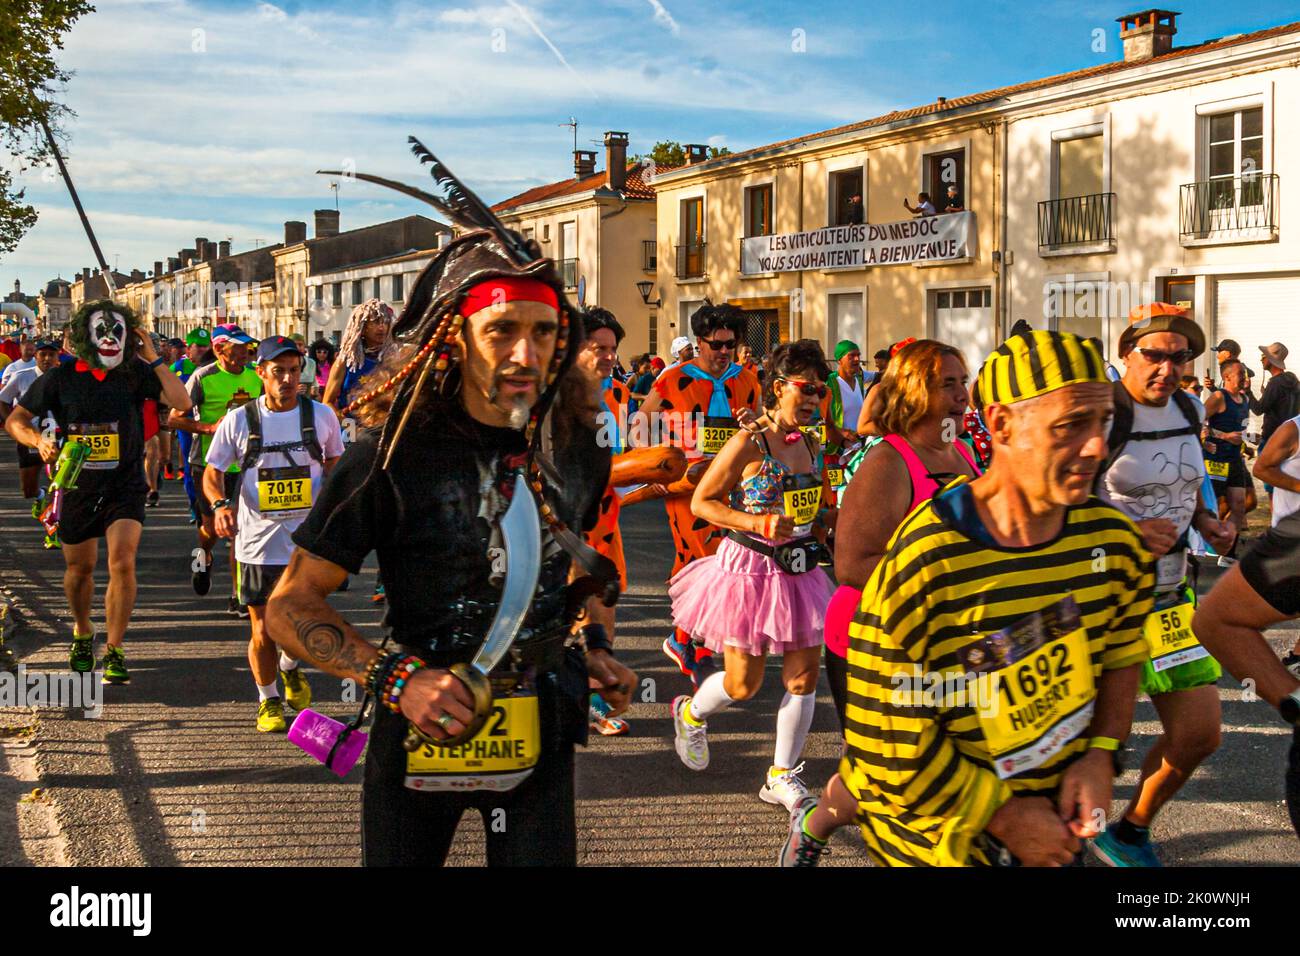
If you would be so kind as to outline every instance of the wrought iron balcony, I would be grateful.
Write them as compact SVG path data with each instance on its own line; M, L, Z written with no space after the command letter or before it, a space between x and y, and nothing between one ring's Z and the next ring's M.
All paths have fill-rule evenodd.
M1279 178L1277 174L1257 174L1232 178L1227 177L1182 185L1180 189L1180 241L1238 236L1254 238L1275 234L1278 227Z
M698 278L704 275L706 243L699 243L676 246L676 278Z
M1114 193L1101 193L1043 201L1038 204L1039 253L1067 250L1071 247L1105 244L1114 242L1113 217Z
M562 277L566 290L576 289L578 276L578 258L570 258L561 260Z

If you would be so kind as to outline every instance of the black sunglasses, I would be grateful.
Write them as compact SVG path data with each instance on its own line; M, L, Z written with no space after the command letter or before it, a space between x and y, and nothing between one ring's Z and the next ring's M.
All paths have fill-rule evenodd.
M1161 365L1167 360L1176 366L1184 365L1195 358L1195 354L1190 348L1172 352L1139 347L1134 350L1138 352L1149 362L1154 365Z
M702 344L707 345L711 350L718 351L727 351L734 350L737 346L736 340L719 341L702 338L697 340Z

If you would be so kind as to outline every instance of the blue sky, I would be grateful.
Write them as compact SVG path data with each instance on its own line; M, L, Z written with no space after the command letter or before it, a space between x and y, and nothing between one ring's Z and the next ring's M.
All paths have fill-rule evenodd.
M67 125L69 165L110 265L147 270L196 238L231 239L236 252L279 241L287 218L311 222L311 210L334 205L327 181L312 171L342 164L422 185L426 175L406 150L406 135L416 134L489 202L572 174L570 115L579 119L579 148L595 149L604 129L628 130L633 153L664 139L746 148L913 106L1121 58L1116 17L1140 8L1091 3L934 2L922 5L847 2L802 3L731 0L430 0L426 2L299 2L295 0L103 0L70 34L61 63L74 72L63 99L78 115ZM64 187L56 177L35 171L23 181L42 218L14 252L0 261L0 289L20 279L29 293L61 271L64 278L95 262ZM1181 2L1177 46L1300 20L1300 12L1259 0L1228 3ZM367 183L347 182L338 196L344 230L428 209ZM1095 29L1106 32L1106 51L1093 52Z

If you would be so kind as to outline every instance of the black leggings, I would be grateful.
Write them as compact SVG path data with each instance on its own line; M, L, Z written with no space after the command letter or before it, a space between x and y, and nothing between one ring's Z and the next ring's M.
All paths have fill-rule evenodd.
M828 681L842 734L845 728L847 697L847 659L840 656L827 647L824 657Z
M488 866L576 866L577 858L574 801L574 751L571 743L555 743L545 747L534 772L513 790L503 793L488 791L423 793L404 787L406 753L400 744L406 732L406 720L381 707L371 732L363 789L363 864L367 866L443 866L462 813L474 809L483 816Z

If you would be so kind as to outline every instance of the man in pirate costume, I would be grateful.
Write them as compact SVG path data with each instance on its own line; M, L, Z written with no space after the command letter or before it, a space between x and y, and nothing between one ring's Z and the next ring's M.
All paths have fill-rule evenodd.
M356 401L366 431L348 448L294 539L298 547L268 606L268 631L287 653L326 671L361 683L380 700L368 747L363 795L363 858L366 865L440 865L464 810L477 809L491 825L485 826L488 865L575 865L573 744L586 741L588 688L597 686L616 714L625 708L636 676L614 659L603 628L584 619L589 600L615 600L618 573L568 528L592 525L611 457L596 441L597 398L584 375L568 375L583 331L552 261L502 227L489 210L417 142L446 198L360 174L426 200L468 231L439 253L418 279L394 331L401 351L366 382ZM392 648L375 648L330 607L326 599L373 549L387 587ZM499 636L498 626L517 595L519 557L541 547L540 562L524 585L527 611L508 654L492 670L492 692L485 700L475 667ZM545 523L542 533L511 523L516 507ZM570 553L596 574L570 584Z
M74 487L64 492L58 531L65 563L64 589L74 621L70 668L79 673L95 669L95 635L90 617L99 537L107 541L109 581L105 597L107 648L100 665L105 683L124 684L129 681L123 646L136 595L135 564L145 513L144 440L142 410L145 400L162 401L176 408L189 403L184 387L159 356L141 322L129 308L106 299L83 304L69 323L70 341L76 360L52 367L32 383L6 420L6 429L20 444L37 450L43 462L52 465L60 458L60 439L88 445L91 449ZM33 428L32 418L51 416L58 430Z
M644 435L684 449L691 460L714 457L739 427L737 414L746 409L759 413L762 387L756 375L733 361L745 323L742 311L732 304L715 305L707 300L691 317L691 330L700 345L694 358L668 369L655 381L651 394L638 412L638 421L629 429L632 436ZM723 538L723 532L691 513L692 490L663 499L676 552L670 578L695 560L713 555ZM662 649L694 683L698 683L698 664L712 655L707 649L692 642L690 635L675 627Z

